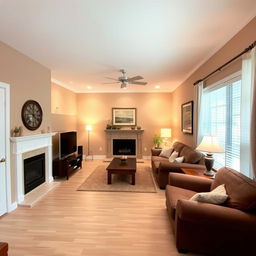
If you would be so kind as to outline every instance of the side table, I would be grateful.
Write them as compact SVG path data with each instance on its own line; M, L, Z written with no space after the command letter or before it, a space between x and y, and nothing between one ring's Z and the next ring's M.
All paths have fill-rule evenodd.
M194 176L202 177L210 179L214 179L214 176L208 176L204 174L204 171L206 170L200 169L195 169L185 168L181 168L182 172L185 174L191 175Z

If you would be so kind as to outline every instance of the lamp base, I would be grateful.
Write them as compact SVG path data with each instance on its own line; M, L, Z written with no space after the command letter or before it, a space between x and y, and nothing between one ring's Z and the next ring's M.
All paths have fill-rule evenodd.
M205 165L207 170L204 173L205 175L210 176L214 176L215 173L212 169L214 163L214 159L211 153L207 153L205 157Z
M215 174L215 172L211 170L209 172L207 169L204 173L204 175L209 176L214 176Z

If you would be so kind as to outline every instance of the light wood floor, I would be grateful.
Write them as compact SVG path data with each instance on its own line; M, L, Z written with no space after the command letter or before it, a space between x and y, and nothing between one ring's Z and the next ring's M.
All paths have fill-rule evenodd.
M85 256L124 256L128 255L141 256L153 256L157 255L162 256L179 255L175 247L173 235L165 208L165 202L164 191L158 191L158 193L128 193L106 192L94 192L76 191L77 188L91 172L95 169L97 165L102 164L102 160L84 161L84 167L73 175L68 181L63 181L63 183L52 191L32 208L26 208L20 207L15 211L0 218L0 241L8 242L10 247L9 252L9 256L66 256L64 255ZM144 164L149 165L149 160Z

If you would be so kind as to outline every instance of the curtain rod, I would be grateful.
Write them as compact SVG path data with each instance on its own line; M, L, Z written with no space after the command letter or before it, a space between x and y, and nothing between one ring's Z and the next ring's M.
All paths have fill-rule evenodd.
M206 76L204 78L200 79L194 83L194 86L210 77L212 75L219 71L220 71L226 66L238 58L245 53L253 49L256 45L256 41L255 40L252 44L243 51L236 56L231 59L221 66Z

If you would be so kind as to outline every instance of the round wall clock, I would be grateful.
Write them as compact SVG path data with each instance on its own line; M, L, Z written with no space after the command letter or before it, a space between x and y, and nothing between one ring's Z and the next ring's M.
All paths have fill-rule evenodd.
M22 108L21 114L23 123L26 128L30 130L35 130L39 128L42 122L43 114L42 109L39 103L33 100L29 100L25 102Z

